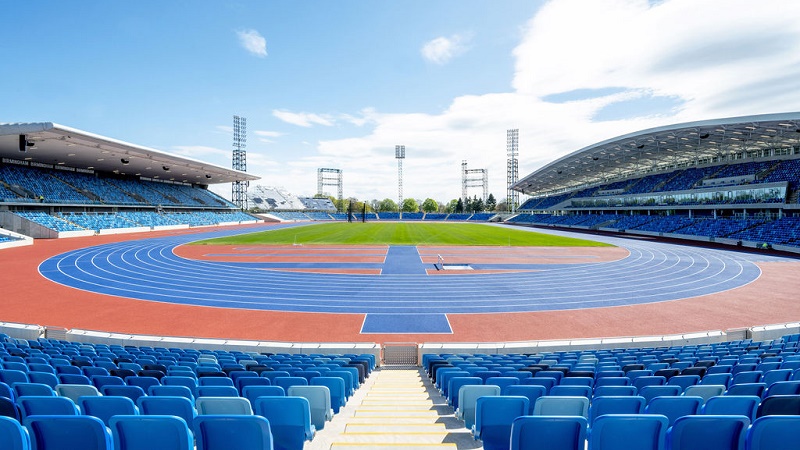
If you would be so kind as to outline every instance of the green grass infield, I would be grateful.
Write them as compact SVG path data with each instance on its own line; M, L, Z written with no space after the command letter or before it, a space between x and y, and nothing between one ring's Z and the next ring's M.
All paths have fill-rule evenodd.
M520 229L470 223L411 223L401 222L379 223L358 223L336 222L272 230L194 242L201 245L244 245L263 244L278 245L282 244L323 245L409 245L432 246L443 245L466 246L565 246L598 247L611 245L594 241L557 236Z

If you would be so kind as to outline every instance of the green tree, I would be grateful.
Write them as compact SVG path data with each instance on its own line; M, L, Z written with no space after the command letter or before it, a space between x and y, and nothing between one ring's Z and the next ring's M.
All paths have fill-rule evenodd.
M456 207L455 209L455 213L464 213L465 209L465 206L463 201L460 197L457 201Z
M457 211L458 201L461 199L452 199L446 206L446 212L449 213L454 213Z
M439 204L434 200L430 198L426 198L422 205L422 210L427 213L436 212L439 208Z
M378 211L381 212L397 212L398 210L397 204L392 200L387 198L379 202Z
M473 202L472 206L473 210L473 212L480 212L484 211L484 204L482 199L478 198L476 198Z
M419 206L416 200L412 198L408 198L403 200L402 211L405 212L418 212L419 210Z
M497 206L497 202L495 198L492 193L489 193L485 206L486 211L495 211L495 210Z

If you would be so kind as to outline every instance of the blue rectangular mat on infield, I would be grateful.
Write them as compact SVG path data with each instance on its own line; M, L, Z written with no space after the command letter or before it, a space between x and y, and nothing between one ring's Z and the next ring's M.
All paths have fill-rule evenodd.
M362 325L361 334L452 334L452 330L445 314L367 314Z

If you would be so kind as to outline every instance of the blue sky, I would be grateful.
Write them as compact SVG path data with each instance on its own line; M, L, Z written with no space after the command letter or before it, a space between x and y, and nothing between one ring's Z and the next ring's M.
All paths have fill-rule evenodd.
M520 128L520 177L575 149L618 135L650 127L693 120L800 110L800 1L697 0L405 1L146 1L130 2L33 0L24 2L3 1L4 25L0 29L3 93L0 122L53 122L222 165L230 166L232 115L247 117L248 171L263 177L259 184L283 187L298 195L315 194L317 167L342 168L345 196L369 199L397 198L397 170L393 145L405 144L404 196L448 201L461 195L460 161L489 170L489 191L499 198L505 197L506 129ZM228 185L213 189L229 195Z

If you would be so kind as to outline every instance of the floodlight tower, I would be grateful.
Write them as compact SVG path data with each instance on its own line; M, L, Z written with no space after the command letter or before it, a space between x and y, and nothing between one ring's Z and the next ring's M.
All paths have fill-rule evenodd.
M399 201L398 205L399 215L402 219L403 199L403 170L402 165L405 158L405 145L395 145L395 156L397 160L398 164L398 197Z
M324 195L324 186L337 186L338 199L341 206L343 197L342 170L333 168L318 168L318 196Z
M517 205L519 201L519 195L518 191L512 189L512 186L518 182L518 129L508 129L507 134L507 209L513 214L516 210Z
M247 168L246 157L246 118L235 115L233 117L233 142L232 169L246 172ZM249 185L248 181L239 180L232 183L232 202L241 209L247 209L247 189Z
M462 199L465 204L468 200L468 187L482 187L482 200L485 204L488 198L488 169L467 169L467 160L462 160Z

